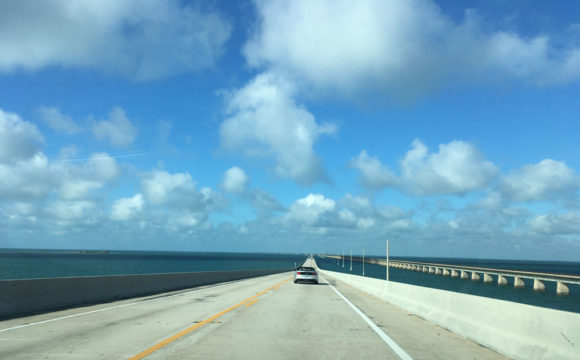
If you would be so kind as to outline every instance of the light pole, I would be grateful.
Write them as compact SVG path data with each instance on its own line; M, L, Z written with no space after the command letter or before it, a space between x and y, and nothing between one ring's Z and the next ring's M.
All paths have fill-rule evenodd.
M362 276L364 276L365 275L364 270L365 256L364 247L363 249L362 265L363 266L362 269Z
M352 272L352 249L350 252L350 272Z
M386 247L386 280L388 283L389 279L389 240L387 240Z
M344 251L343 249L342 258L342 266L344 269Z

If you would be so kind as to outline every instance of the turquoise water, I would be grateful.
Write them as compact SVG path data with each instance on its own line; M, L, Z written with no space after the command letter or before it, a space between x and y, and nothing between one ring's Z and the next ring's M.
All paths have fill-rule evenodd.
M293 269L296 262L299 266L307 256L298 254L263 254L241 253L191 253L151 252L126 252L122 251L100 252L59 251L37 250L1 250L0 255L0 279L18 279L87 276L139 274L186 272L238 270L279 269Z
M268 269L293 269L295 264L300 265L307 257L303 254L283 254L175 252L136 252L122 251L96 252L33 250L0 250L0 279L16 279L135 274L235 270ZM494 298L550 308L580 313L580 285L569 285L570 296L556 296L554 282L546 282L546 292L533 292L531 281L526 280L526 289L513 289L512 278L508 278L509 286L500 286L471 281L400 269L390 268L390 280L410 284ZM400 259L405 260L464 265L580 275L580 263L458 259L414 258ZM362 262L353 260L353 270L350 272L350 260L346 259L344 268L331 260L317 257L316 261L321 268L329 270L362 275ZM365 276L385 279L385 267L365 263Z
M513 277L508 277L508 286L497 286L497 277L494 277L494 283L475 282L468 279L451 278L433 274L394 268L390 268L389 277L391 281L480 296L488 297L543 307L580 313L580 285L569 284L570 296L557 296L555 282L545 282L546 292L533 292L533 281L525 280L525 289L513 288ZM482 267L487 267L516 270L521 270L580 275L580 263L540 261L524 261L465 259L417 258L409 258L401 259L397 260L405 260ZM317 257L316 260L319 267L333 271L362 275L362 262L353 260L351 273L349 256L345 258L344 268L333 260ZM365 263L365 276L380 279L386 279L386 267Z

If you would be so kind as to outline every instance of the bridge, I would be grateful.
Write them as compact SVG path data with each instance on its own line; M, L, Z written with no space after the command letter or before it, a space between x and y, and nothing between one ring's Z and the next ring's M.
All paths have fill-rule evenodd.
M395 268L416 271L425 272L436 275L449 276L453 278L470 279L473 281L479 281L483 278L483 283L490 283L494 281L493 276L497 278L497 284L501 286L508 285L508 278L513 278L513 286L516 288L525 288L524 278L533 281L533 291L545 291L545 282L549 281L556 283L556 295L570 295L568 284L573 284L580 285L580 276L574 275L535 272L484 267L476 267L448 264L435 263L400 260L393 260L387 261L386 259L353 257L354 260L381 266L389 266L389 268ZM323 257L344 261L344 257L340 255L324 255Z
M0 358L5 359L199 359L256 359L329 358L336 359L369 358L402 359L476 359L532 358L574 358L580 338L580 315L489 299L483 300L461 294L450 295L443 291L319 270L320 284L294 284L292 271L224 282L157 294L13 318L0 322ZM470 319L470 315L458 306L462 302L470 302L486 311L493 307L498 311L497 318L509 323L511 314L520 319L521 324L512 325L527 328L528 324L521 314L527 315L539 330L537 334L521 333L512 337L511 331L520 331L519 327L504 327L502 322L492 326L483 317L464 329L463 319ZM438 301L450 302L450 311L455 311L455 318L446 312L438 321L439 313L431 311L442 307ZM310 259L304 264L316 267L314 260ZM433 301L431 310L424 305L427 301ZM0 293L0 301L7 295Z

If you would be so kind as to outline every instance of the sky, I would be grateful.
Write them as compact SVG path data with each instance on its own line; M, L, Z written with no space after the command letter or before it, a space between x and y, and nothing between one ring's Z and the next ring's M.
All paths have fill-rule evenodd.
M392 256L447 257L579 261L580 255L580 2L572 1L541 2L530 0L499 1L369 0L272 1L50 0L12 0L0 2L0 248L327 253L384 254L388 239Z

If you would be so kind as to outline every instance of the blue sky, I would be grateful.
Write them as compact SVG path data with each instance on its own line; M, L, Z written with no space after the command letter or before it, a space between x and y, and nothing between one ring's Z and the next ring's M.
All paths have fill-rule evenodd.
M0 248L61 248L194 251L340 252L382 254L389 238L393 255L572 260L580 259L580 117L580 5L574 1L543 2L531 1L238 1L44 1L41 6L33 0L4 2L0 9L0 109Z

